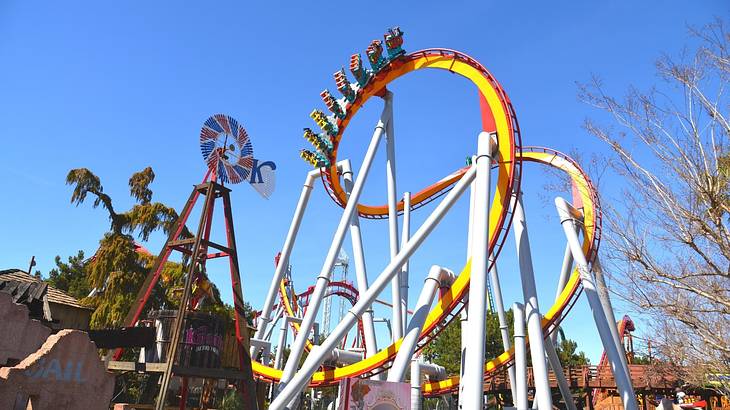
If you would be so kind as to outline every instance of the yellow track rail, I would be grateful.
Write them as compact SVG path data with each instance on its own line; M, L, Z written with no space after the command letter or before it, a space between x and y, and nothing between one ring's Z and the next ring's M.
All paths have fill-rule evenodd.
M577 164L566 156L546 149L529 149L520 153L515 136L516 125L507 97L496 82L481 65L463 54L446 50L424 50L412 54L401 60L397 60L379 72L359 94L357 99L347 107L347 116L338 122L338 133L335 139L332 164L336 164L336 152L347 124L359 108L371 97L380 94L388 83L411 71L427 68L446 70L464 77L473 82L485 98L494 118L498 137L497 184L489 219L490 251L494 250L504 232L503 228L510 213L509 202L517 178L515 165L521 162L535 162L553 167L566 172L573 184L582 203L584 215L584 233L583 248L587 255L593 255L597 247L597 233L600 229L600 213L596 195L589 180ZM449 290L440 297L428 316L420 337L421 341L427 340L437 328L459 305L468 290L472 262L468 260ZM401 344L400 340L384 348L374 355L354 364L314 373L310 385L326 385L333 384L344 378L360 376L386 366L395 356ZM579 290L579 276L576 269L572 274L565 288L555 303L544 315L543 327L546 331L552 323L559 320ZM414 195L412 200L414 204L427 201L450 187L462 177L466 169L461 169ZM455 389L460 381L457 375L443 381L425 383L422 388L425 395L437 394ZM254 361L252 365L254 373L259 378L271 381L279 381L283 372ZM485 377L513 360L514 351L510 350L485 363ZM335 168L329 170L331 192L338 203L346 204L346 197ZM387 216L387 205L377 206L358 204L358 210L361 215L372 216ZM282 283L282 300L288 313L293 315L293 310ZM402 211L402 201L397 208Z

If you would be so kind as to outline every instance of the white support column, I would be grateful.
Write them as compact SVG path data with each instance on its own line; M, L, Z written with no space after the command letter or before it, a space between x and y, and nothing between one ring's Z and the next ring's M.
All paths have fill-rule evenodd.
M357 209L357 205L372 164L377 149L385 129L385 122L391 115L389 103L387 99L381 118L378 122L359 171L350 196L342 215L332 241L325 260L318 277L299 331L291 348L290 354L286 363L279 386L279 392L283 389L295 374L309 334L314 324L322 298L329 283L331 274L347 230Z
M358 352L335 348L331 351L325 353L325 361L330 362L337 364L343 364L347 365L355 363L363 360L363 352Z
M630 379L630 373L625 350L623 346L622 337L618 332L618 324L616 319L614 313L610 299L609 293L600 264L597 257L592 266L596 285L596 289L609 325L609 328L616 344L622 364L628 378Z
M364 251L359 220L359 215L355 211L350 224L350 233L358 292L363 293L368 289L369 285L365 262ZM369 308L364 312L362 317L366 357L369 357L377 353L377 340L374 328L373 315L373 309ZM350 161L344 160L342 166L345 193L349 196L352 190L353 178ZM382 379L381 373L373 377L378 380Z
M500 331L503 347L505 351L510 351L511 346L507 320L502 296L500 280L499 278L496 261L492 259L494 255L490 255L492 266L490 270L490 278L494 293L494 300L498 317ZM513 366L507 367L510 383L510 388L513 398L516 397L515 382L515 370Z
M432 302L439 288L444 286L448 286L454 281L454 273L437 265L433 265L430 270L426 278L414 312L398 352L389 371L387 380L393 382L401 382L404 380L407 368L413 357L418 340L430 308Z
M438 224L475 177L475 169L470 169L462 177L428 217L423 224L414 234L409 242L399 253L395 259L388 264L366 292L360 295L358 302L349 310L347 315L333 330L317 351L325 351L334 349L342 339L357 322L365 310L369 307L397 273L405 260L409 258L428 236ZM301 368L270 406L271 410L283 409L287 403L306 387L313 374L318 368L322 361L322 355L310 353Z
M313 183L315 179L320 177L320 170L313 170L308 173L287 234L281 253L278 265L276 267L274 277L266 296L258 322L258 326L254 338L261 339L264 334L271 319L270 315L277 295L280 283L287 270L289 260L308 201L313 187ZM252 358L256 357L258 350L255 346L251 346L251 354Z
M524 305L517 303L513 304L514 326L515 372L515 396L513 397L514 407L518 410L528 410L527 385L527 365L525 335L525 318Z
M573 259L569 244L566 244L561 270L556 291L555 299L557 300L565 287L570 276L573 266Z
M402 322L405 328L408 321L408 315L409 267L409 262L407 259L402 267L400 274L400 288L401 308ZM401 238L401 248L403 248L407 243L410 237L410 226L411 204L411 192L405 192L403 198L404 205L403 218L403 224Z
M464 380L464 363L466 347L466 342L468 338L468 293L462 298L465 305L460 314L460 320L461 336L460 341L461 347L460 380ZM473 230L474 215L476 194L476 183L472 182L470 186L470 201L468 221L467 232L467 260L471 259L472 250ZM460 382L459 386L458 403L458 408L463 409L463 397L464 383ZM471 156L471 163L473 167L476 163L476 156Z
M618 348L611 333L609 324L597 292L595 283L589 268L587 260L575 230L574 219L579 216L563 198L557 197L555 202L562 226L569 244L576 264L579 270L582 285L592 311L595 323L611 367L616 384L626 410L637 410L638 406L631 381L622 365Z
M490 181L492 155L496 147L496 139L493 135L486 132L480 132L478 139L478 154L475 164L476 178L473 225L471 272L468 313L469 323L469 335L466 342L465 350L463 378L460 382L464 384L463 397L460 401L463 409L480 409L483 403L483 373L485 350L485 337L489 233L489 209L491 188Z
M552 410L552 400L545 357L544 337L542 327L529 241L526 219L521 199L521 193L515 193L512 198L514 206L513 227L517 248L524 301L528 333L530 341L530 352L532 359L533 370L538 406L540 410Z
M444 380L448 377L446 373L446 369L442 366L432 363L427 363L422 360L420 362L420 368L422 375L428 376L430 380L435 381L439 381ZM419 354L419 357L423 358Z
M460 339L461 346L460 365L460 377L458 401L458 409L464 409L463 405L464 401L464 377L466 353L466 348L468 337L469 328L468 315L468 305L466 305L460 314L461 341ZM467 304L468 302L468 295L465 295L464 298L467 299Z
M275 362L274 367L277 369L281 369L283 366L283 350L285 349L287 341L289 324L292 322L301 323L301 319L296 318L288 316L284 316L281 324L278 344L276 353L275 358Z
M470 186L470 202L468 219L467 236L467 259L470 259L472 255L472 250L473 234L474 230L473 226L474 222L474 215L476 195L476 180ZM471 162L472 166L476 166L476 162L477 156L473 155L471 158Z
M390 323L390 319L389 319L385 317L373 317L373 322L376 323L381 323L385 324L386 327L388 332L388 340L392 339L392 328ZM372 310L372 305L367 308L371 310Z
M388 219L390 251L391 261L395 258L399 251L398 226L396 171L395 144L392 110L393 93L387 90L384 99L390 106L390 115L386 120L386 151L387 155L386 164L387 199L388 205ZM394 342L402 337L404 328L403 316L401 312L400 272L394 278L391 284L392 302L393 306L392 311L392 322L393 332L392 341Z
M410 368L411 400L411 410L421 410L421 383L422 379L421 374L421 361L420 354L412 358L410 362Z
M573 265L573 260L572 255L569 244L566 244L563 260L556 290L555 300L557 301L559 298L566 285L571 273ZM553 344L557 346L558 330L557 332L558 324L552 325L550 330L551 334L551 340Z
M567 410L577 410L573 398L568 381L565 377L561 363L556 350L551 340L548 338L545 342L545 346L548 362L556 377L556 380L563 399L566 404Z
M284 313L284 309L281 307L279 307L276 312L274 316L275 318L271 324L271 326L268 330L265 335L264 340L271 340L271 336L275 327L279 320L283 317Z

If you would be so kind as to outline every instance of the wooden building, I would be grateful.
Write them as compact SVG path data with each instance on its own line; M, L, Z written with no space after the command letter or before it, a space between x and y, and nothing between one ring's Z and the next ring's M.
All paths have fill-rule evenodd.
M90 319L93 309L82 305L78 300L62 291L50 286L42 280L19 269L0 270L0 291L12 295L14 303L20 303L28 306L31 318L40 320L55 332L62 329L69 329L88 330Z

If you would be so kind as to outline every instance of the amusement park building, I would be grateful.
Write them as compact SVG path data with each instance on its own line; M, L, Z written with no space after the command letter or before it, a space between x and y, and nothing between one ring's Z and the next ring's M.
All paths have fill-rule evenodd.
M29 309L31 318L39 320L55 332L62 329L69 329L88 330L90 317L94 309L82 305L78 300L62 291L51 286L27 272L17 269L0 270L0 292L11 294L14 302L26 305Z

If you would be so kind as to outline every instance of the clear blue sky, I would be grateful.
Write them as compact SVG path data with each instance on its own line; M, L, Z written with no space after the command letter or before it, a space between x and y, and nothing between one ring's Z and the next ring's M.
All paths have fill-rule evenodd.
M71 190L63 182L70 168L87 167L96 173L120 210L132 205L126 181L133 172L152 165L156 174L154 199L179 208L205 172L197 141L201 124L211 113L224 112L242 121L252 137L257 157L277 161L277 192L267 202L246 185L234 187L233 202L245 297L254 307L261 305L273 271L273 257L281 247L308 166L298 158L298 150L305 146L300 129L313 125L308 115L313 107L324 108L318 94L325 87L335 91L331 73L347 64L350 54L361 52L390 26L399 25L405 33L405 50L444 46L463 51L483 63L503 85L515 105L526 145L546 145L566 152L603 153L606 149L580 128L585 117L604 118L576 99L576 81L587 81L593 73L604 78L609 91L620 94L631 84L644 89L657 81L652 64L661 52L678 53L687 41L687 25L703 25L715 16L728 16L728 4L718 1L535 2L518 6L508 2L422 2L378 4L357 2L293 2L288 6L273 6L271 2L51 2L41 6L30 1L0 1L0 165L4 186L0 210L0 268L26 268L33 254L42 273L52 268L55 255L66 257L81 249L91 256L108 225L105 210L69 204ZM394 83L399 190L416 190L459 167L475 149L475 138L480 126L475 89L463 80L441 72L420 72ZM544 173L532 165L525 170L526 206L543 309L552 298L564 242L551 206L553 193L544 192ZM315 191L292 261L298 288L310 285L320 268L340 212L319 187ZM466 207L463 200L412 260L412 303L430 264L439 264L459 270L464 262ZM565 324L566 331L596 363L601 350L586 302L580 301ZM354 119L341 151L358 165L382 103L372 102ZM363 222L371 280L387 262L386 222ZM513 302L520 293L511 238L500 264L507 301ZM365 191L365 200L385 202L383 154ZM225 265L211 265L212 278L225 289ZM145 245L156 254L163 239L158 233ZM431 207L416 212L415 227L425 218Z

